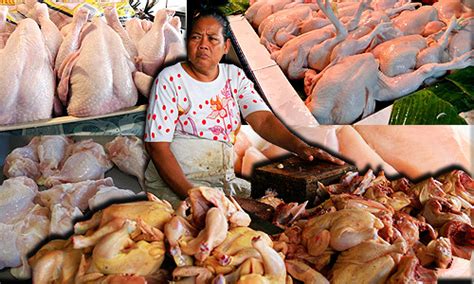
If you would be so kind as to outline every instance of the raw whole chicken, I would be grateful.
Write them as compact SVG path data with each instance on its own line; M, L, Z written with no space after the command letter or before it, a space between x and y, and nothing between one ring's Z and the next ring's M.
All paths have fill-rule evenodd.
M136 44L139 58L138 59L139 70L143 70L144 73L154 78L156 76L159 69L165 61L166 55L166 46L165 30L173 27L168 27L167 25L171 17L170 12L166 10L159 10L155 16L153 24L149 31L144 34ZM168 34L174 31L167 31Z
M471 39L474 32L474 18L464 20L467 22L463 28L453 35L450 39L448 47L450 57L457 57L469 51L474 49L474 43Z
M92 141L92 139L88 139L68 146L64 160L62 162L63 165L60 170L54 175L49 176L45 181L46 186L50 187L56 184L69 182L72 183L89 180L94 180L103 179L105 172L111 169L113 165L108 158L104 150L103 146Z
M294 8L279 11L266 18L259 27L260 41L263 45L265 45L270 52L277 50L291 39L300 34L299 32L304 22L313 18L313 11L310 6L304 5L306 6L298 6Z
M341 253L337 259L332 272L331 283L384 283L389 276L392 270L397 264L401 256L407 252L408 247L405 241L401 238L392 244L386 242L379 238L376 240L368 240Z
M34 7L39 24L29 18L22 20L8 38L6 42L0 37L0 65L4 71L0 73L0 103L2 107L0 111L0 125L20 123L51 118L53 110L53 105L56 82L55 76L53 71L55 58L62 40L59 30L49 18L47 5L37 3ZM0 6L0 14L6 14L7 6ZM5 23L5 19L0 18L0 32Z
M29 259L33 271L32 280L39 283L45 283L49 281L56 281L64 283L69 283L74 281L79 273L78 270L81 264L83 255L82 250L74 250L69 240L55 239L44 245L34 256Z
M109 25L99 18L94 18L92 23L87 23L88 9L79 9L74 15L71 29L61 45L57 56L56 67L60 81L58 85L58 95L62 103L67 106L68 115L81 117L105 114L136 105L138 96L132 74L135 70L135 66L120 37Z
M436 9L432 6L423 6L413 11L406 11L402 12L399 16L394 18L392 21L395 27L399 29L404 35L408 35L421 34L425 28L428 23L438 20L438 14Z
M165 56L164 65L167 66L186 59L186 51L184 39L181 33L181 23L179 17L175 16L168 21L170 22L165 23L164 33L166 46L165 49Z
M447 23L453 16L457 18L462 18L467 19L473 17L474 15L471 7L468 6L469 2L468 1L454 0L440 0L431 5L437 10L440 19Z
M267 17L276 12L282 10L284 6L294 1L291 0L260 0L249 7L247 11L245 12L245 16L252 25L257 28ZM304 2L299 0L298 2Z
M380 69L386 76L393 77L411 71L424 65L430 63L441 63L449 61L449 56L446 49L448 45L450 33L455 29L457 22L455 18L453 18L439 40L427 39L417 34L399 37L382 43L373 49L372 53L379 61L380 65Z
M347 57L340 62L328 68L314 86L310 95L306 101L307 106L319 122L325 124L348 124L353 122L361 116L365 117L373 112L375 108L375 100L386 101L395 99L417 90L425 80L445 71L464 68L473 64L472 52L468 52L445 63L432 63L424 65L412 72L393 77L387 77L378 70L378 63L372 54L366 53ZM347 84L337 84L342 81Z
M205 187L196 187L188 191L188 197L187 201L190 205L192 210L192 219L197 226L203 226L206 216L206 212L210 209L208 208L216 207L223 211L224 215L230 223L231 228L238 226L248 226L251 220L249 216L232 197L227 198L220 189Z
M382 222L376 217L367 211L362 209L342 209L342 210L325 214L311 219L306 223L302 234L303 242L308 248L308 253L314 256L322 254L329 246L333 249L339 251L343 251L355 246L367 240L373 239L379 229L383 227Z
M144 173L147 166L149 158L144 148L142 140L134 136L119 136L112 141L106 144L105 148L111 161L122 171L131 175L136 176L142 188L144 189Z

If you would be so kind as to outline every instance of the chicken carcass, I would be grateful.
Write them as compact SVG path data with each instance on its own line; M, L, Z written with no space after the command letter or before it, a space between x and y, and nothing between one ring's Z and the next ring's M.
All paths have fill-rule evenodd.
M457 221L466 223L470 225L471 223L470 217L464 213L455 209L451 203L442 198L437 197L433 197L424 204L423 211L421 212L422 216L426 218L427 222L428 222L435 227L441 227L449 221Z
M174 16L169 22L165 23L164 33L166 46L165 49L165 54L164 65L168 66L183 60L186 59L186 50L184 38L181 34L181 26L180 17Z
M111 161L121 170L126 173L131 175L136 176L142 188L144 189L144 173L148 163L149 158L144 148L142 140L135 136L120 136L105 145L105 148Z
M163 230L165 224L171 219L173 211L172 206L166 201L161 200L155 197L153 199L149 193L150 201L144 201L118 204L114 204L94 214L90 220L76 223L74 227L75 234L82 234L91 229L100 228L92 234L87 236L77 235L72 237L73 243L75 248L82 248L94 245L104 236L121 228L127 219L132 220L140 219L147 224L160 230Z
M290 4L294 0L260 0L249 7L245 13L245 16L250 23L257 29L261 23L269 16L274 13L283 9L285 5ZM304 1L298 0L299 3Z
M178 215L173 217L169 222L165 224L164 228L164 232L170 246L170 252L175 262L178 267L185 266L190 266L193 264L193 260L191 256L182 253L180 247L182 242L188 242L194 238L198 234L197 230L183 217Z
M188 201L191 207L192 215L192 219L197 227L203 227L206 216L206 213L210 208L215 207L219 208L224 214L230 223L230 227L245 226L245 227L249 225L251 221L250 217L231 196L228 199L220 189L205 187L196 187L188 191Z
M449 267L453 260L450 240L448 238L440 237L440 238L430 241L427 247L419 243L415 248L415 252L422 266L427 267L434 263L434 267L439 268L445 269Z
M408 247L405 241L400 238L395 241L394 244L390 244L379 238L375 240L368 240L341 253L337 259L332 271L331 283L384 283L388 278L393 269L395 268L401 256L407 252Z
M164 236L159 229L152 227L145 222L126 220L121 228L105 236L98 241L93 250L92 255L92 262L99 272L103 274L124 274L149 275L158 269L163 261L165 252ZM138 230L143 235L133 238L131 234Z
M417 34L399 37L382 43L373 49L372 52L379 61L380 65L380 69L386 76L393 77L408 72L429 63L439 63L449 61L449 56L445 50L448 45L448 40L451 33L457 25L457 20L453 17L440 39L436 40L432 39L427 39Z
M138 59L139 70L141 69L146 74L155 78L157 72L164 62L166 55L166 46L165 29L170 28L174 28L166 25L170 20L171 12L163 9L156 13L153 24L150 30L144 34L140 41L136 43L139 58Z
M255 249L260 253L263 263L264 267L264 274L251 273L243 276L236 282L240 284L263 283L274 283L281 284L286 283L286 269L285 264L283 260L279 254L260 237L252 238L252 244Z
M308 249L309 254L316 256L324 252L328 246L337 251L343 251L355 246L367 240L373 239L377 235L377 231L383 227L383 223L376 217L366 210L360 209L343 209L338 211L329 213L312 218L306 223L302 234L303 242Z
M352 13L353 17L352 20L345 25L336 17L329 1L322 2L322 0L316 0L321 10L335 27L335 35L332 37L314 46L309 50L308 59L308 65L315 70L322 71L330 62L331 53L334 47L343 41L348 37L348 33L356 28L358 25L363 11L367 9L371 0L365 1L361 1L357 6L357 10Z
M62 162L63 165L60 170L54 175L49 176L45 181L45 185L49 187L61 183L74 183L89 180L94 180L103 179L105 172L111 169L113 165L108 158L104 150L103 146L92 141L92 139L87 139L68 146L64 160Z
M463 27L453 35L450 39L448 47L450 57L456 57L461 55L469 51L474 49L474 43L471 39L474 32L474 18L464 20L468 23L463 24Z
M453 16L457 18L463 18L465 19L472 18L473 14L472 8L469 8L468 3L460 0L441 0L434 3L433 6L438 12L439 18L443 21L447 23Z
M400 211L396 211L394 215L393 220L393 225L401 234L409 246L415 245L420 239L420 232L428 232L428 236L433 240L437 238L437 234L430 224L421 221L407 214Z
M28 177L32 179L38 179L41 175L39 164L39 160L37 152L37 147L40 142L40 137L34 137L26 146L14 149L5 159L5 162L3 168L3 172L6 177L15 177L24 176Z
M181 246L182 253L189 255L193 255L199 261L204 261L210 254L213 249L222 243L225 239L227 235L228 225L226 216L223 213L219 208L213 207L207 211L205 223L205 228L199 233L197 237L191 240L186 244Z
M313 18L313 11L310 6L304 5L306 6L298 6L294 8L279 11L273 14L264 20L259 27L260 41L270 52L277 50L285 43L299 34L299 31L304 22Z
M463 171L459 170L455 170L450 172L439 177L438 180L443 183L442 187L445 192L454 196L462 198L466 201L472 205L474 205L474 181L469 174Z
M474 249L474 228L470 225L466 223L458 221L447 221L440 230L440 236L447 237L450 241L453 255L469 260L471 259L472 252Z
M405 35L410 35L421 34L428 23L438 20L438 13L436 9L432 6L427 5L419 8L413 11L406 11L402 12L399 16L395 17L392 21L395 27L399 29Z
M55 24L49 19L48 11L46 5L38 3L34 6L39 25L33 20L28 18L20 21L14 32L10 35L4 46L0 51L0 65L4 71L0 75L0 84L3 88L0 92L0 103L2 107L0 111L0 125L19 123L51 118L53 110L53 105L56 82L55 75L53 71L55 57L62 39L59 31ZM5 13L6 6L1 6L0 14Z
M328 68L312 89L310 96L306 99L306 104L318 121L323 124L346 124L351 123L361 116L365 117L373 112L375 108L375 101L388 101L401 97L418 89L425 80L445 71L464 68L473 64L472 56L473 52L469 52L446 63L432 63L424 65L412 72L393 77L388 77L378 70L378 63L372 54L366 53L347 57L340 62ZM342 81L347 84L337 84Z
M399 263L398 263L396 272L388 279L386 283L390 284L411 283L415 283L420 281L424 283L432 283L436 282L437 278L436 271L424 268L419 262L418 258L414 255L407 255L402 256Z
M71 29L61 45L57 56L56 67L60 81L58 85L58 95L62 103L67 106L68 115L81 117L105 114L135 105L138 96L132 74L135 70L135 66L127 51L121 38L115 31L100 18L94 18L92 23L87 23L88 9L79 9L74 15Z
M83 254L81 250L73 249L69 240L60 240L56 239L49 242L45 245L32 257L28 260L31 264L33 272L32 279L35 283L48 283L57 281L63 283L72 283L75 279Z
M305 72L309 69L308 56L310 50L315 46L334 36L334 26L328 26L302 34L290 40L283 45L281 49L276 51L271 54L272 59L274 59L287 76L291 79L299 79L304 78Z

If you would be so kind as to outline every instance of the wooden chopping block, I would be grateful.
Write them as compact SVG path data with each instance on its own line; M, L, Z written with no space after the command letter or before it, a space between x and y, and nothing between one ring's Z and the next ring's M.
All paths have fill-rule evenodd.
M266 190L271 190L278 193L277 197L282 199L286 202L303 202L307 200L313 201L317 194L318 181L325 185L339 182L341 176L350 171L357 171L356 167L350 164L338 165L319 160L315 160L310 162L301 159L295 156L292 156L283 160L264 165L256 168L252 178L252 192L251 194L253 198L258 198L264 195Z

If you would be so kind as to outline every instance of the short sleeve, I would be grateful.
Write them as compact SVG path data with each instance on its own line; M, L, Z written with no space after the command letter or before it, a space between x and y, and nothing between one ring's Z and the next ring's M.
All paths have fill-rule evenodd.
M238 85L238 89L233 91L236 95L238 104L244 118L250 114L257 111L271 111L269 108L254 88L254 84L246 77L244 72L240 68L236 68L237 70L236 74Z
M164 71L162 71L155 80L151 89L151 92L149 96L149 103L147 111L144 141L149 142L170 142L172 141L176 126L178 117L178 106L176 92L173 90L174 86L168 79Z

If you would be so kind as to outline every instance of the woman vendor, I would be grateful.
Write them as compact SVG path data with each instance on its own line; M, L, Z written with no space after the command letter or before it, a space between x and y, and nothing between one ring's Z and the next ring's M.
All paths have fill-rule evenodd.
M145 174L147 190L175 204L187 196L187 190L197 186L205 186L221 188L226 194L246 197L250 196L250 183L235 176L233 166L233 145L241 124L241 114L247 123L264 139L294 153L304 159L311 161L316 157L336 163L343 164L340 160L319 149L310 146L292 134L274 115L256 92L252 82L246 78L243 70L231 64L219 63L230 47L229 31L229 23L225 17L216 10L208 9L200 12L193 20L192 29L188 31L187 44L187 61L178 63L162 70L153 84L150 96L144 137L151 160Z

